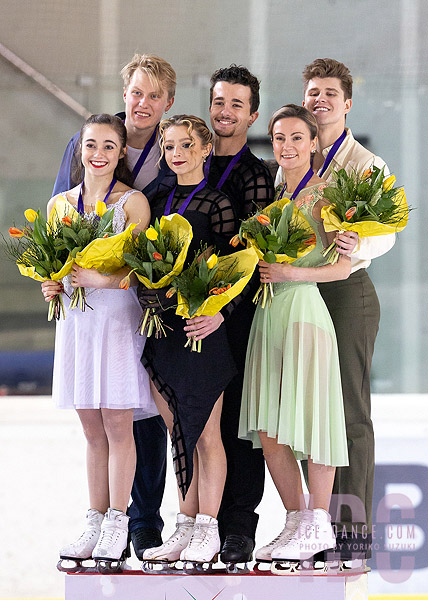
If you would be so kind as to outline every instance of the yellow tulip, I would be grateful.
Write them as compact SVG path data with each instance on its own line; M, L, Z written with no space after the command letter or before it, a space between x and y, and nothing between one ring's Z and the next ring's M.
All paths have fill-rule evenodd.
M218 262L218 258L216 254L213 254L208 258L207 263L207 267L210 269L212 269L217 263Z
M396 180L396 177L393 175L391 175L384 180L382 186L384 191L389 191L393 186Z
M157 240L158 236L157 230L152 227L149 227L146 232L146 236L149 240L153 241Z
M95 211L98 217L99 215L100 219L107 211L108 210L106 205L105 202L101 201L97 201L95 207Z
M37 217L37 213L35 210L31 209L27 209L26 211L25 209L24 215L27 221L31 223L33 223Z

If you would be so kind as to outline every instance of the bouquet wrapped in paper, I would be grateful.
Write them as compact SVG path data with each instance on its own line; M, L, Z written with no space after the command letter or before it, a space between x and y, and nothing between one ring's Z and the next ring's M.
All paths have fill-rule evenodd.
M101 273L113 273L126 264L122 255L132 246L132 234L135 224L131 224L122 233L114 234L112 221L115 208L108 209L104 202L97 201L94 216L81 215L65 198L60 197L56 202L49 216L49 222L56 222L60 219L66 226L62 231L64 242L69 251L74 263L83 268L89 269L94 268ZM78 287L73 292L71 297L70 310L79 306L83 312L88 305L86 301L84 288Z
M316 242L315 233L306 219L296 206L286 198L284 198L271 204L262 211L258 211L250 218L242 222L239 233L231 242L236 245L239 240L246 240L248 246L254 249L259 259L269 263L282 262L292 263L299 258L304 256L314 249ZM274 293L272 283L268 284L261 284L254 298L255 304L261 299L261 307L265 307L267 302L272 299Z
M254 249L250 248L230 255L218 257L215 253L206 259L202 251L197 253L191 265L172 281L173 288L170 293L177 291L178 303L176 314L188 319L197 316L214 316L235 297L240 294L250 279L258 262L258 258ZM190 337L185 347L190 346L191 351L201 352L201 346L202 340L197 341Z
M24 213L28 223L21 229L14 227L9 227L9 236L13 241L6 243L6 253L17 265L21 274L40 282L50 280L59 281L71 271L73 260L64 241L64 231L67 226L62 220L57 218L47 221L39 210L27 209ZM57 294L49 303L48 320L66 318L61 294Z
M134 273L142 284L149 289L159 289L168 287L174 278L182 272L189 246L193 236L192 228L189 222L181 215L176 213L166 216L162 216L160 220L156 219L155 224L136 237L132 250L124 254L124 259L127 265L132 269L130 273ZM141 336L145 333L149 338L155 330L155 338L166 334L162 320L154 308L147 308L143 313L140 328ZM121 281L121 287L127 289L130 283L129 275Z
M344 169L337 171L332 170L333 184L323 189L324 197L330 202L329 206L323 207L321 213L326 231L356 231L360 237L366 237L390 234L402 231L407 225L409 209L403 187L394 187L395 176L384 177L384 168L373 167L361 173L353 171L348 175ZM323 252L328 261L332 263L336 262L339 256L336 249L335 242Z

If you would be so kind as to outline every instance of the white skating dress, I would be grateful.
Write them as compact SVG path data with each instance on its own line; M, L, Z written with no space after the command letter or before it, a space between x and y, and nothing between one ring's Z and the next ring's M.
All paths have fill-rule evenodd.
M52 395L57 408L96 409L100 408L119 409L135 408L139 419L151 417L158 413L150 393L149 378L140 361L146 338L136 333L141 314L141 310L136 294L136 287L127 290L115 289L86 289L87 302L93 309L87 308L83 313L79 308L69 311L70 299L63 293L66 318L57 321ZM116 234L124 231L126 219L123 207L127 199L136 190L128 190L116 203L108 206L114 208L113 229ZM67 276L63 281L66 293L70 295L73 289Z

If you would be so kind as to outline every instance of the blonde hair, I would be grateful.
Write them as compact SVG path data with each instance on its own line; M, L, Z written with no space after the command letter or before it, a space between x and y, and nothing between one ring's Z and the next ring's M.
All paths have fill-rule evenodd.
M205 147L213 141L213 135L203 119L193 115L188 115L183 114L179 115L175 115L167 119L161 120L159 127L161 154L162 157L164 154L164 149L165 133L171 126L182 126L186 127L189 138L194 139L193 133L194 131L199 138L203 147Z
M120 72L124 82L125 90L129 85L132 77L137 69L141 69L148 77L151 83L158 91L167 90L169 100L175 95L176 83L176 73L170 64L165 60L154 55L136 53L133 57L130 62L125 65Z

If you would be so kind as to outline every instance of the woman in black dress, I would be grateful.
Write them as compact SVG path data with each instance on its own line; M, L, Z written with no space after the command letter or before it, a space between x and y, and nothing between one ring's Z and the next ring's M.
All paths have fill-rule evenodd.
M226 475L226 460L220 432L220 420L224 390L236 372L228 344L224 322L229 307L214 316L200 316L184 321L171 310L163 312L163 320L173 331L168 330L167 336L159 339L148 338L142 360L152 380L152 389L156 404L171 434L174 464L179 490L180 511L178 515L176 531L162 546L146 550L143 558L147 560L172 562L179 559L195 562L212 562L220 549L217 519ZM209 187L204 177L204 163L212 148L212 135L204 121L195 116L179 115L160 122L161 145L168 165L177 175L177 186L170 192L156 197L152 203L152 220L165 214L180 213L192 224L193 238L188 255L188 263L193 259L194 253L202 244L215 247L221 254L230 254L229 241L237 227L231 203L224 194ZM184 345L189 337L204 341L202 353L190 352ZM140 293L142 305L150 293L141 288Z

